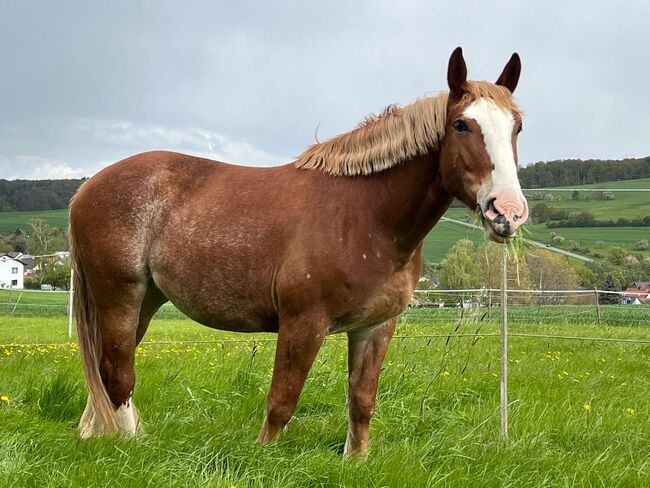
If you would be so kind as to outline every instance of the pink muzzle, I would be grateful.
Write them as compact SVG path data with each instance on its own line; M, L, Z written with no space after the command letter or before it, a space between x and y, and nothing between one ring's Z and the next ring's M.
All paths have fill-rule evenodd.
M490 225L498 234L508 237L514 235L516 231L521 225L525 223L529 215L527 202L523 197L510 193L503 192L491 195L487 201L483 210L483 213Z

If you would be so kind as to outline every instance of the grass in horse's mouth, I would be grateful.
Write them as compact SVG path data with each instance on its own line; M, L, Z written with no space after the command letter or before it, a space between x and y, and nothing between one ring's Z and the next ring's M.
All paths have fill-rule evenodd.
M499 241L492 241L505 246L505 250L508 260L514 262L517 276L517 283L519 283L519 263L524 253L529 246L524 235L530 235L530 232L525 225L518 228L515 234L509 237L502 236L496 233L489 225L482 211L477 207L469 222L475 225L482 225L484 229L484 235L487 241L488 236L498 236Z

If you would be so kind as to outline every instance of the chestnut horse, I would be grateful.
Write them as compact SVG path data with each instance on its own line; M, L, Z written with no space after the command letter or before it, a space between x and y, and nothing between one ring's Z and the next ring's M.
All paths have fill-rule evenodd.
M450 58L447 77L450 90L403 107L392 106L350 132L311 146L291 164L270 168L243 167L170 152L151 152L133 156L104 169L83 185L70 204L70 232L77 297L75 311L89 399L79 427L82 437L114 432L137 433L140 419L133 403L135 351L157 309L168 300L193 320L210 327L237 332L278 332L274 369L259 441L266 444L276 439L292 416L313 361L327 334L346 332L349 340L349 424L345 453L365 455L381 365L399 315L409 303L422 266L422 241L456 197L473 209L479 207L489 236L500 243L510 239L529 214L517 177L517 135L521 129L521 113L511 98L521 73L518 54L512 56L495 84L468 80L461 48L457 48Z

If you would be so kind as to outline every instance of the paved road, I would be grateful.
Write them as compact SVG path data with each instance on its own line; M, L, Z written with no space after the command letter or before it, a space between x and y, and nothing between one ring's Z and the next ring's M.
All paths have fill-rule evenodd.
M534 246L571 257L585 262L593 262L593 259L588 257L558 248L536 241L528 239L524 239L525 242L529 243ZM483 227L467 222L451 218L446 217L442 217L441 220L450 222L468 227L479 230L484 231Z

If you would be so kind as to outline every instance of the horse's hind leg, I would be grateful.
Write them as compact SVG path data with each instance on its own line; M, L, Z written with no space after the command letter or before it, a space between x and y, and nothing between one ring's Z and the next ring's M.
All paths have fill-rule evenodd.
M118 431L131 435L136 433L138 426L138 419L132 400L135 378L134 362L141 307L145 293L144 285L131 283L114 286L107 285L105 289L107 299L96 302L99 329L101 334L101 357L99 368L102 381L115 410L115 417ZM103 433L104 429L89 400L80 423L80 435L84 438Z
M348 333L348 358L349 380L348 402L349 416L349 427L344 450L345 454L364 458L368 448L369 428L370 421L373 415L381 366L396 325L396 319L393 319L372 330L353 331Z

